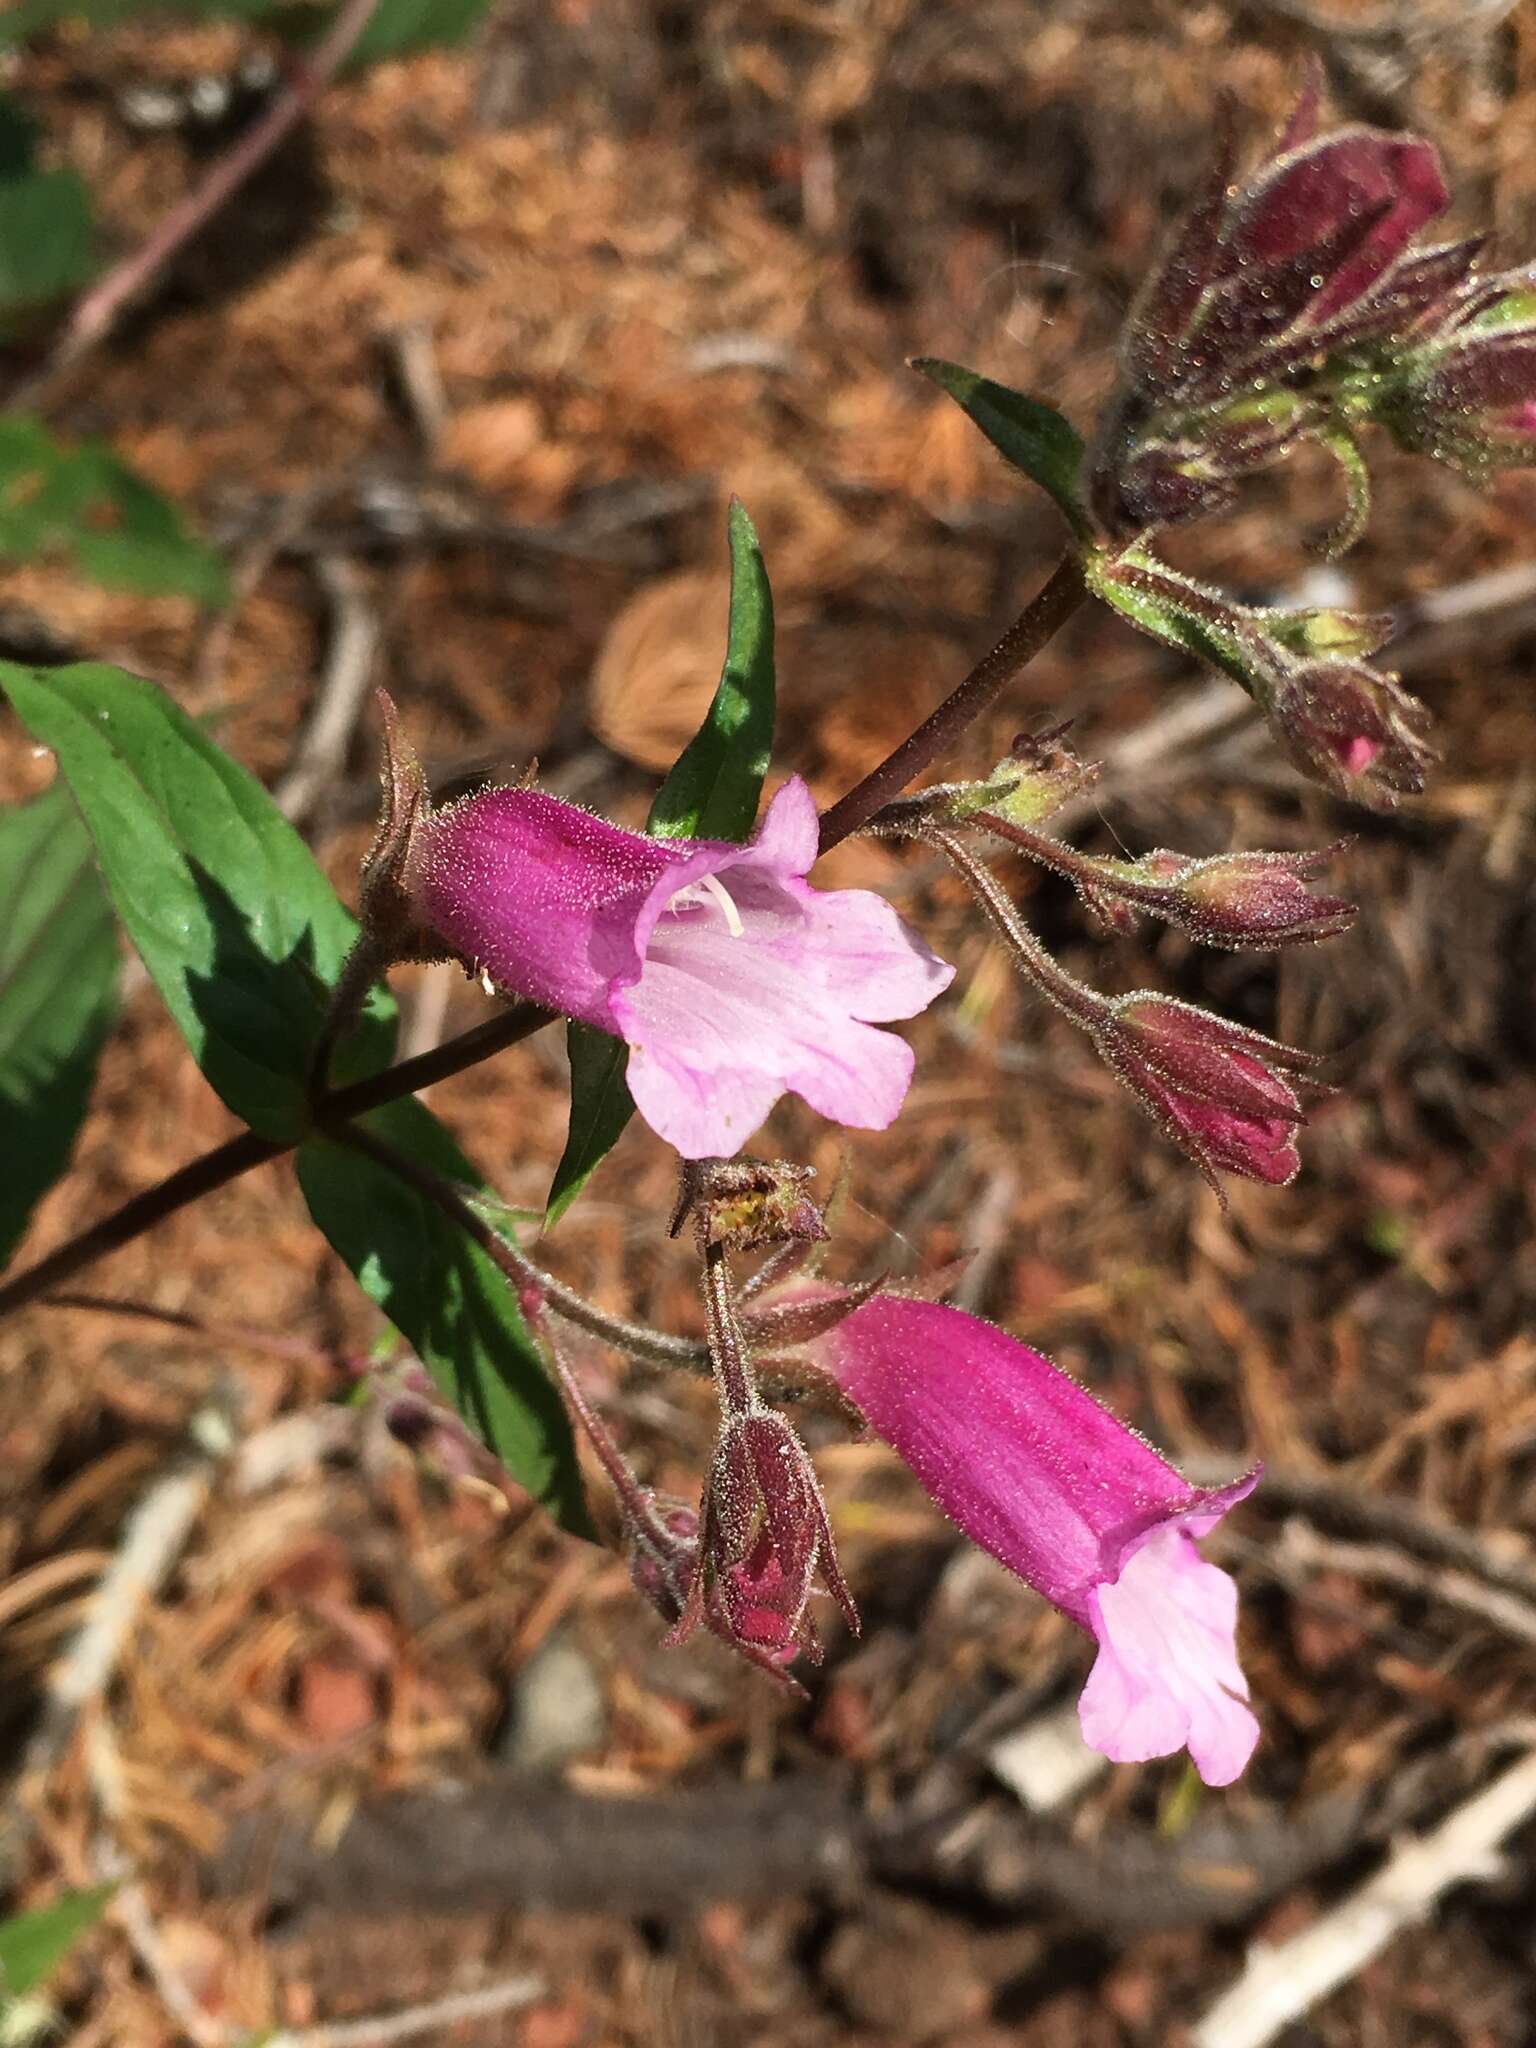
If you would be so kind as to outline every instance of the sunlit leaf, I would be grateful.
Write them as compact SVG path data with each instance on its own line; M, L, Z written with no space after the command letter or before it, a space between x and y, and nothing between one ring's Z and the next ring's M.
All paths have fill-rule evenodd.
M918 358L910 365L956 400L978 428L1011 465L1017 468L1051 494L1077 534L1086 535L1090 526L1078 496L1078 477L1084 453L1083 441L1069 421L1053 407L942 358Z
M292 1140L307 1128L304 1084L309 1055L357 927L308 849L265 790L153 684L101 663L37 670L0 662L0 687L35 740L50 748L95 844L96 858L119 917L203 1071L229 1107L265 1137ZM335 1072L342 1081L375 1071L389 1060L393 1041L392 1004L377 990L364 1021L343 1047Z
M0 1265L16 1249L37 1200L64 1170L86 1109L100 1048L113 1018L119 961L112 911L95 866L89 837L63 786L57 786L32 803L0 811L0 897L7 911L0 923L0 1122L5 1132L5 1169L0 1175Z
M648 829L654 836L746 840L753 828L772 748L776 711L772 596L755 529L742 504L733 499L729 517L731 580L726 653L720 680L703 723L661 785L649 812ZM568 1140L551 1187L544 1227L551 1228L575 1200L629 1122L635 1108L626 1083L627 1047L604 1034L573 1022L567 1033L571 1064L571 1109Z

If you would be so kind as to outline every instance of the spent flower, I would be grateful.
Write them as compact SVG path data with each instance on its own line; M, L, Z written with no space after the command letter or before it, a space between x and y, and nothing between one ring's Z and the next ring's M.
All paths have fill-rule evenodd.
M1226 1785L1244 1769L1259 1735L1235 1647L1237 1589L1228 1575L1202 1558L1195 1544L1257 1483L1257 1471L1215 1490L1194 1486L1076 1382L1039 1353L975 1316L937 1303L882 1294L858 1308L810 1347L814 1360L963 1531L1095 1637L1099 1651L1078 1705L1085 1740L1116 1761L1132 1763L1187 1748L1206 1783Z

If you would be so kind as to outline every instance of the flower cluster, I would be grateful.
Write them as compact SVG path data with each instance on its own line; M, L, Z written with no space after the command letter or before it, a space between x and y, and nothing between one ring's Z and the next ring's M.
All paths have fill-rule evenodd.
M489 984L623 1043L634 1106L685 1163L674 1231L693 1221L720 1427L698 1506L656 1497L635 1477L561 1357L541 1297L525 1304L574 1412L613 1484L634 1579L680 1639L704 1627L786 1684L798 1659L822 1654L812 1603L823 1593L858 1627L829 1512L804 1442L762 1393L759 1359L812 1383L893 1446L956 1524L1092 1636L1097 1651L1079 1703L1085 1739L1123 1762L1188 1750L1207 1783L1231 1782L1259 1735L1236 1650L1236 1588L1197 1546L1258 1479L1198 1488L1050 1361L976 1316L869 1284L839 1289L809 1275L828 1232L802 1167L735 1157L785 1092L843 1126L880 1130L897 1118L913 1075L912 1049L884 1026L922 1013L954 973L881 896L811 884L818 852L855 829L920 840L944 854L1016 964L1220 1193L1223 1175L1278 1187L1297 1175L1313 1055L1190 1004L1146 989L1111 997L1064 972L977 847L1005 848L1067 879L1096 917L1124 932L1150 914L1209 946L1270 948L1327 939L1348 928L1354 906L1313 886L1316 868L1340 850L1092 855L1069 843L1069 828L1097 774L1055 730L1021 738L987 777L906 791L1075 606L1091 596L1148 634L1226 671L1248 690L1293 763L1340 798L1384 805L1421 791L1432 757L1426 711L1372 660L1390 637L1390 618L1240 603L1159 560L1154 530L1228 507L1242 478L1309 438L1338 455L1350 486L1352 536L1368 503L1358 431L1368 421L1474 475L1536 451L1536 272L1478 273L1479 239L1419 244L1449 202L1438 154L1425 139L1357 126L1321 133L1315 77L1267 157L1239 179L1229 138L1125 324L1117 388L1089 448L1050 408L951 364L922 364L1065 512L1072 546L1031 609L923 726L820 819L806 783L791 776L755 821L767 740L723 811L707 813L721 732L740 732L753 661L727 661L713 740L702 734L674 772L698 799L650 832L629 831L525 783L435 807L388 710L384 821L363 873L364 969L401 958L454 957ZM394 1417L404 1435L436 1426L414 1396ZM747 1251L767 1256L742 1295L732 1265ZM771 618L764 579L739 617ZM695 836L703 816L741 838Z

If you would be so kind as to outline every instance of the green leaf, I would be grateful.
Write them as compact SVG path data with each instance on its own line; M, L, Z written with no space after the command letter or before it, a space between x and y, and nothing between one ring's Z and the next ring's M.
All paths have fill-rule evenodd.
M56 441L40 421L20 416L0 419L0 555L22 560L57 555L93 581L150 595L185 595L212 607L227 598L227 575L218 556L188 531L175 507L104 444L86 442L72 447Z
M0 1122L4 1125L6 1166L0 1178L0 1266L8 1259L23 1235L33 1207L66 1167L89 1097L99 1051L113 1019L119 962L112 911L94 864L89 836L61 784L32 803L0 812L0 898L8 907L0 928Z
M479 27L489 10L490 0L381 0L346 64L348 74L382 61L404 57L429 48L460 45Z
M917 358L910 365L950 395L1011 465L1021 470L1054 498L1078 537L1087 537L1092 530L1078 495L1078 478L1085 446L1072 424L1055 408L954 363L934 358Z
M326 34L337 10L287 4L287 0L21 0L0 17L0 45L13 44L64 21L77 21L102 31L140 20L259 20L307 47ZM427 48L460 43L475 29L488 11L489 0L381 0L348 64L348 70Z
M657 838L700 837L744 841L752 831L772 748L776 708L772 595L755 528L741 503L733 498L727 523L732 570L726 652L721 677L703 724L666 777L649 811L648 830ZM571 1111L567 1142L552 1183L543 1227L551 1229L576 1199L629 1122L635 1108L626 1083L628 1047L603 1033L573 1022L567 1031L571 1066Z
M372 1159L327 1138L313 1137L297 1153L299 1179L312 1217L367 1293L408 1340L454 1408L520 1484L542 1501L567 1530L590 1535L569 1422L508 1281L483 1251L432 1203ZM486 1185L446 1130L421 1103L405 1098L369 1115L364 1125L440 1175L477 1194Z
M97 860L118 914L205 1075L232 1111L265 1137L292 1141L307 1129L304 1083L307 1061L357 928L310 852L265 791L156 686L102 663L38 670L0 662L0 686L34 739L52 749L94 841ZM392 1054L394 1006L376 989L362 1023L343 1046L335 1077L343 1082L379 1070Z
M82 180L69 168L29 170L0 178L0 335L10 330L12 317L45 307L71 292L91 276L96 267L90 197Z
M66 1894L51 1906L11 1917L0 1924L0 2010L4 2001L24 1998L49 1975L83 1934L96 1924L117 1887L108 1885Z
M771 754L776 709L771 591L755 529L743 506L733 498L729 515L731 582L726 654L721 677L704 722L666 777L649 811L648 830L657 837L702 837L741 841L750 836Z
M592 1173L622 1134L635 1110L626 1079L628 1048L621 1040L573 1020L566 1029L571 1073L571 1107L568 1141L553 1178L542 1228L551 1230L583 1191Z

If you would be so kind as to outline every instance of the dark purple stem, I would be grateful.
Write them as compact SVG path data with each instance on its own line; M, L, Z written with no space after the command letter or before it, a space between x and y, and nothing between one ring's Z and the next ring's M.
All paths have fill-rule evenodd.
M820 848L824 853L864 825L884 805L953 748L964 730L990 706L1006 684L1045 646L1086 597L1086 585L1076 556L1066 556L1013 625L926 721L821 817Z
M299 1140L272 1141L247 1130L183 1167L0 1286L0 1316L33 1302L191 1203L253 1169L293 1150ZM435 1048L362 1081L326 1093L321 1105L324 1121L347 1120L438 1082L517 1042L550 1020L550 1013L529 1004L518 1004L503 1014Z

